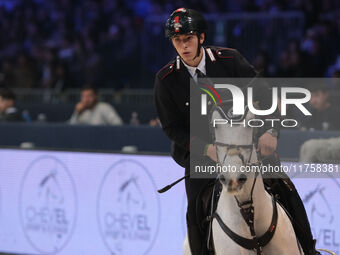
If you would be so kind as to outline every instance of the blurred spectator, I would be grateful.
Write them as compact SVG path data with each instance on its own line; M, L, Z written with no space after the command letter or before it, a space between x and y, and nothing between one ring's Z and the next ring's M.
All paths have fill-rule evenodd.
M23 54L18 57L16 68L15 66L14 70L15 80L13 85L14 87L27 88L31 88L35 86L36 84L35 76L36 76L34 68L33 70L34 65L33 64L25 54Z
M331 86L334 92L333 94L332 92L332 97L333 101L339 105L340 89L340 70L335 70L332 74L332 76L330 76L334 79L331 79Z
M271 74L269 66L268 55L266 52L262 51L260 52L259 52L255 58L254 62L253 64L256 70L261 73L264 77L268 77L272 75Z
M15 107L14 105L15 99L15 95L10 89L4 88L0 90L0 122L14 122L23 121L22 115L20 113Z
M335 70L332 75L332 78L340 78L340 70ZM337 88L340 89L340 87Z
M293 50L288 50L281 53L278 71L276 76L281 77L302 77L306 76L305 73L304 69L302 53L300 51L296 50L292 51Z
M138 118L138 113L134 111L135 112L132 112L130 121L130 125L138 126L140 123L140 122Z
M154 127L159 127L160 125L160 123L159 118L153 118L155 119L151 119L149 122L149 126Z
M334 74L335 72L340 70L340 55L339 55L336 60L334 64L330 66L329 67L327 71L327 76L334 76Z
M316 86L311 89L311 98L308 106L307 104L307 109L311 112L312 116L307 116L297 115L299 124L302 129L321 130L340 130L340 118L339 120L340 113L340 109L330 102L329 97L329 91L324 87Z
M326 61L325 56L322 51L321 43L318 37L317 31L312 28L307 31L307 32L306 36L302 42L301 47L302 50L304 54L305 59L306 59L305 63L306 67L306 74L310 77L323 77L326 69Z
M102 0L66 1L54 0L47 1L35 0L17 0L9 7L0 6L0 32L1 36L0 41L0 86L31 88L46 88L58 90L70 87L79 87L85 83L97 84L101 87L115 88L151 86L153 77L150 73L159 68L158 64L164 62L151 59L147 66L143 66L146 55L142 48L149 44L145 38L147 34L158 34L157 40L161 40L165 37L160 31L163 24L163 19L145 32L146 19L153 15L161 15L181 6L191 7L208 14L244 12L264 12L271 13L289 11L299 11L305 13L305 33L301 35L291 30L291 36L295 38L295 47L292 51L291 44L275 56L264 53L257 54L250 52L243 53L253 57L252 61L265 75L301 77L310 76L324 76L328 67L334 63L336 56L340 54L340 12L336 12L340 5L339 0L290 0L218 0L209 2L201 0L180 0L172 1L134 0L120 1ZM274 28L275 19L265 24L266 29L261 29L256 40L260 41L257 45L267 45L264 49L268 52L270 47L281 49L281 46L267 44L274 38L282 45L286 45L286 37ZM235 24L236 32L254 38L253 26L243 27L243 18ZM223 30L226 25L219 21L215 31ZM156 58L167 58L170 53L163 48L164 54ZM131 75L131 64L135 67L133 70L135 75ZM329 78L333 70L326 73ZM222 32L222 40L227 40ZM243 36L239 40L246 41Z
M8 87L13 85L11 84L14 84L15 75L14 77L13 67L11 62L9 59L5 59L2 63L0 75L0 87Z
M82 89L81 94L81 101L76 105L75 110L71 117L70 122L72 124L78 124L99 125L119 125L123 124L122 120L115 110L110 104L98 101L98 94L96 88L88 85Z

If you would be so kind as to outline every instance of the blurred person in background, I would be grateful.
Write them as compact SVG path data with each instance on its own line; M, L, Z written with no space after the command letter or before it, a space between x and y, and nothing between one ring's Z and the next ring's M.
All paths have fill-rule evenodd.
M15 80L15 76L13 71L13 67L11 62L9 59L5 59L1 64L0 79L0 87L8 87L13 86Z
M159 118L153 118L155 119L151 119L149 122L149 126L154 127L161 127Z
M284 76L292 74L296 77L303 75L322 75L334 59L340 52L338 45L340 41L340 13L334 13L340 5L340 1L336 0L317 1L313 0L293 0L289 1L273 0L241 0L212 1L208 3L201 0L185 1L113 1L106 0L68 1L53 0L47 1L33 1L18 0L14 1L4 1L8 4L14 2L11 8L0 7L1 22L0 33L7 36L0 37L0 66L2 62L7 86L49 88L60 87L81 87L85 81L98 84L102 87L113 87L120 89L126 87L147 87L152 81L149 73L153 73L163 60L168 57L168 51L146 64L137 65L134 71L137 75L131 76L128 70L131 62L144 63L148 43L144 43L145 29L149 29L146 21L154 14L160 15L180 5L190 4L205 12L214 14L230 12L274 12L299 11L305 13L305 32L301 34L291 31L296 40L299 52L295 52L288 54L282 54L281 64L273 62L273 68L280 71L279 75ZM286 45L286 36L275 31L269 33L264 30L256 37L260 44L265 44L273 36ZM150 31L152 35L159 34L155 39L155 44L160 42L160 23ZM55 71L56 66L49 66L51 60L53 64L61 62L64 66ZM263 58L258 55L259 59L250 59L262 65ZM10 71L13 75L8 72L8 58L13 66ZM44 50L53 52L52 56L44 56ZM276 61L275 57L270 55L270 61ZM269 45L267 51L277 46ZM248 50L253 49L252 43ZM145 70L149 71L146 76ZM250 55L245 49L246 54Z
M71 117L70 122L72 124L98 125L121 125L123 124L122 120L114 108L110 104L103 102L98 102L98 93L95 87L89 85L85 85L81 91L81 99L79 103L77 103L74 112Z
M4 88L0 90L0 122L18 122L23 121L23 119L21 113L16 109L14 105L15 101L15 95L10 89Z
M269 63L268 54L264 51L260 51L256 56L254 61L253 64L254 67L256 71L257 71L263 75L264 77L268 77L272 76Z
M308 106L307 104L307 109L311 112L312 116L303 116L297 112L296 113L297 118L301 129L320 130L340 130L340 121L339 117L340 113L340 109L333 103L331 101L329 97L329 91L325 86L317 85L311 88L311 98Z
M340 122L339 118L340 112L340 108L335 106L339 96L340 88L339 77L340 79L340 70L334 70L331 78L338 78L333 81L333 89L336 95L331 101L329 91L323 87L315 88L312 92L312 96L310 102L312 116L307 116L309 117L303 127L304 128L327 130L340 130ZM305 163L333 163L340 164L340 137L332 137L334 138L320 139L310 139L304 142L300 148L299 161Z
M340 70L335 70L332 74L332 78L340 78ZM338 88L339 90L340 88L340 87Z
M36 81L37 83L36 76L35 63L33 63L31 59L25 54L22 54L18 57L16 67L15 65L14 70L15 80L13 86L17 87L18 88L32 88L37 86Z

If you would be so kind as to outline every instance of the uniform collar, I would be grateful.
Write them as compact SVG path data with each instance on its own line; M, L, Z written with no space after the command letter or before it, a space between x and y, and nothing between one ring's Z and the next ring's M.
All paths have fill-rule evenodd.
M184 65L188 70L191 76L191 77L195 77L196 75L196 69L199 69L202 73L206 75L206 57L205 50L203 47L203 55L201 60L198 66L197 67L193 67L188 65L182 60L182 62Z

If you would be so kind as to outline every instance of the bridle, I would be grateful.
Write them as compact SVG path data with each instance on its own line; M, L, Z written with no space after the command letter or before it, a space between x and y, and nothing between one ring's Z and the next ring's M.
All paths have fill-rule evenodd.
M271 240L274 235L277 226L278 216L277 203L272 195L273 214L271 223L266 232L261 236L257 238L254 228L254 209L253 205L252 200L241 203L238 202L238 206L240 207L241 216L242 215L250 230L253 239L245 238L240 236L234 232L227 226L216 212L213 213L211 219L215 218L224 232L236 243L245 249L257 251L256 252L257 255L263 255L263 249ZM255 185L256 178L255 178L253 186ZM244 205L249 205L248 207L244 207Z
M252 239L245 238L239 235L232 231L229 227L225 225L223 221L216 211L211 215L211 220L216 219L222 229L232 240L245 249L252 250L256 251L256 254L259 255L263 254L263 247L269 243L273 236L275 232L277 224L278 218L277 203L272 195L273 214L271 223L268 229L261 237L257 237L254 226L254 217L253 194L257 178L260 173L259 171L255 171L254 178L250 194L250 199L242 202L239 201L235 195L234 197L240 210L242 216L249 228L251 233ZM223 143L223 142L216 141L215 133L211 131L214 142L216 146L217 158L217 164L223 165L228 155L234 155L238 156L241 160L243 165L248 166L261 166L261 162L259 159L257 162L251 163L252 154L255 148L254 137L254 133L253 135L252 144L240 145ZM241 152L242 149L247 150L251 150L249 156L247 160L245 160ZM219 160L219 156L218 150L222 148L225 150L225 155L222 161ZM225 113L221 107L215 107L215 109L212 109L211 113L216 109L220 113L226 117ZM246 116L247 112L246 110L244 117Z
M216 144L217 160L217 164L221 164L218 162L224 163L228 155L237 155L241 160L243 165L251 166L252 165L259 165L260 161L258 161L254 163L250 163L250 162L254 148L254 144L248 145L240 145L228 144L220 142L214 142L215 146ZM241 152L242 149L251 150L249 156L250 157L246 160L245 161L244 157ZM221 147L225 150L225 155L222 161L219 160L218 153Z

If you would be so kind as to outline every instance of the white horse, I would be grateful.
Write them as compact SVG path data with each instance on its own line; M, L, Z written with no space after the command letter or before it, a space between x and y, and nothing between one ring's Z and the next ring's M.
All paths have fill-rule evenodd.
M215 216L212 223L212 235L215 255L255 255L259 254L272 255L300 255L304 253L299 245L292 225L287 215L280 205L275 202L270 195L266 192L261 174L257 174L253 171L240 173L241 167L248 166L257 169L256 165L258 161L256 150L253 140L253 135L254 129L241 125L219 124L214 127L214 132L217 149L218 164L225 169L232 168L239 171L234 172L224 172L220 173L218 178L222 185L222 189L217 207ZM219 106L212 113L212 120L217 119L225 119L228 117ZM241 206L249 217L253 212L253 219L249 218L249 226L246 222L240 211ZM186 236L183 249L183 254L187 255L191 254ZM248 111L245 117L245 123L254 118L254 115ZM253 240L260 237L259 242L264 242L263 246L257 244ZM233 240L226 232L232 232L237 241ZM242 247L238 242L242 243L244 241L249 248ZM251 224L253 227L253 236L250 229ZM266 233L265 238L261 237ZM277 216L275 221L275 213Z
M218 165L227 170L231 170L219 174L218 178L222 185L222 189L215 214L213 215L212 228L212 236L215 255L300 255L304 254L295 234L293 227L289 218L284 210L265 189L262 176L257 170L259 169L259 163L253 138L254 128L238 124L230 125L230 118L235 122L247 124L249 120L255 117L251 112L247 111L245 117L237 119L237 116L233 116L230 111L226 115L221 107L215 107L211 115L211 120L218 119L228 120L228 124L217 124L213 127L213 131L217 153ZM187 234L183 246L183 255L191 255ZM318 249L332 255L336 255L335 253L325 249ZM253 171L245 171L241 172L241 168L245 170L249 169ZM233 169L238 170L233 173ZM244 211L244 216L240 212ZM257 244L253 240L257 240Z
M214 129L219 165L227 167L232 167L238 171L223 172L219 175L219 179L222 184L222 190L216 211L223 223L224 224L220 224L215 217L212 224L213 242L216 255L258 254L279 255L299 255L304 253L299 245L292 225L289 218L282 207L273 200L272 196L268 194L264 187L262 176L258 171L259 167L256 149L253 140L255 129L247 126L248 120L253 119L255 117L249 110L245 117L246 126L240 125L216 125ZM261 252L244 248L229 237L222 228L221 225L226 226L237 235L250 240L259 239L265 234L271 236L270 240L256 247ZM221 108L216 108L212 114L212 119L225 119L229 117L223 113ZM249 219L251 224L247 224L245 219L241 214L240 209L242 208L247 211L253 211L253 219ZM275 214L277 217L276 222L273 222ZM253 225L253 236L251 229L250 225ZM241 172L244 169L253 171Z

